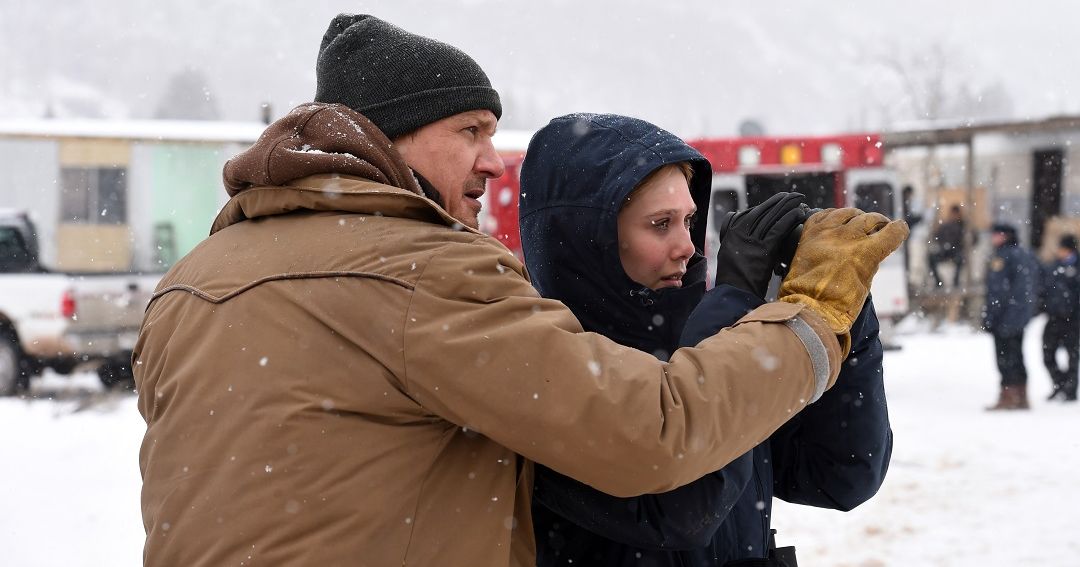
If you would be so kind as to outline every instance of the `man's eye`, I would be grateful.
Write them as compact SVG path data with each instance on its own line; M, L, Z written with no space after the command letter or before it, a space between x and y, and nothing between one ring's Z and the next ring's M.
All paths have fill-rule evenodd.
M471 126L463 129L463 130L471 135L476 136L479 132L479 128L476 126Z

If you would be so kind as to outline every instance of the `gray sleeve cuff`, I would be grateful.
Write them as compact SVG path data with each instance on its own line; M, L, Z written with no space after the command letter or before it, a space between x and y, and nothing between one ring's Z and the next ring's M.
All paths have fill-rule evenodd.
M830 370L829 365L828 353L824 344L816 332L799 316L784 322L798 337L804 345L811 359L815 380L815 387L813 396L809 403L817 401L824 392L828 384Z

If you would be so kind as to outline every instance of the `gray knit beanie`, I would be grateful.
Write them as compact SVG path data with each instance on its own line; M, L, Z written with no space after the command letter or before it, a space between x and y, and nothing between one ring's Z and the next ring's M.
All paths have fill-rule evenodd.
M469 110L488 109L501 118L500 98L484 72L472 58L453 46L411 33L373 16L341 14L332 20L322 40L317 62L317 81L316 102L341 103L363 114L392 139L443 118Z

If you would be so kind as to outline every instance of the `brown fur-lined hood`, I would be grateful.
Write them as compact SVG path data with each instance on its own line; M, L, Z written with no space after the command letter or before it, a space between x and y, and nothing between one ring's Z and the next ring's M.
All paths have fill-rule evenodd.
M387 137L366 117L341 104L307 103L297 107L267 128L252 147L227 162L222 175L229 195L233 196L250 187L286 185L295 180L315 174L337 173L354 176L420 193L419 185L410 170Z
M387 137L366 117L341 104L307 103L297 107L267 128L253 146L230 160L224 165L223 178L230 200L218 215L211 229L211 234L243 220L298 211L339 211L412 217L452 226L458 223L442 209L425 197L417 179Z

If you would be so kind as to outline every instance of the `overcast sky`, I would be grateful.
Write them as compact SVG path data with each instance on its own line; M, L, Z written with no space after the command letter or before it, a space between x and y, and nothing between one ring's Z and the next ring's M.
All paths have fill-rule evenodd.
M963 118L1032 117L1080 112L1080 50L1074 46L1080 3L1063 0L1030 2L958 0L877 3L846 1L785 4L710 0L655 2L619 0L445 1L397 0L381 2L284 1L149 2L133 0L73 0L57 3L29 0L0 0L0 117L39 116L48 108L57 116L154 118L176 74L195 69L204 89L172 96L198 96L224 120L257 120L261 102L269 101L276 116L314 96L316 50L329 20L339 12L372 13L409 30L454 44L469 53L483 66L504 98L504 127L535 128L556 115L577 111L616 112L647 118L684 136L735 134L741 121L756 118L772 134L822 133L896 127L916 119L929 93L920 85L940 66L947 106ZM909 74L906 87L897 69Z

